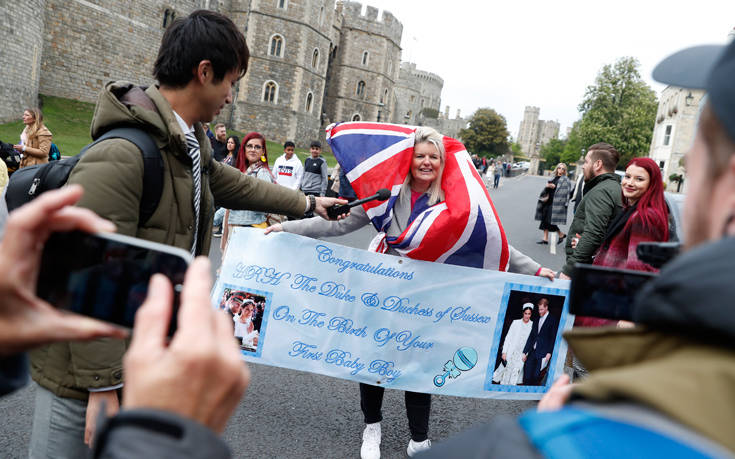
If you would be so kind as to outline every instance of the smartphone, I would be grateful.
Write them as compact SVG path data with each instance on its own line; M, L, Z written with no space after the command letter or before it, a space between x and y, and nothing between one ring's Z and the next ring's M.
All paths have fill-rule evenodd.
M570 295L570 312L576 315L600 318L612 320L623 320L632 321L634 299L643 285L657 277L656 273L619 269L577 263L575 267L571 282Z
M110 233L87 233L79 231L53 233L44 246L37 286L37 295L56 307L129 328L133 327L136 311L146 298L149 280L154 273L161 273L168 277L174 287L174 308L169 329L169 336L175 331L180 292L188 266L192 258L189 252L173 247L127 236Z

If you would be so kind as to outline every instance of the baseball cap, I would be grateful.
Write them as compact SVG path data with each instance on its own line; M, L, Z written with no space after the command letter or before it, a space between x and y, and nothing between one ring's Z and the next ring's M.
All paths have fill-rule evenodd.
M691 47L677 52L661 61L653 70L653 79L663 83L685 88L698 89L703 89L707 91L708 102L718 119L724 126L731 139L735 141L735 40L728 45L707 45Z

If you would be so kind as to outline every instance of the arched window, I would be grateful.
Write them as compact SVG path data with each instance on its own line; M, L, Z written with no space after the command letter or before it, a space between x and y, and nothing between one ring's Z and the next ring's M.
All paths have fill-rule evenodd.
M312 64L311 62L312 68L316 69L318 68L319 60L319 50L315 48L313 52L312 59Z
M276 0L277 4L277 8L282 9L286 9L288 5L288 0Z
M274 81L270 80L265 83L263 87L262 97L262 101L267 103L278 104L278 84Z
M319 19L319 25L321 26L323 25L324 13L325 10L323 6L320 8Z
M364 81L359 81L356 88L356 96L362 98L364 98L365 94L365 86L366 86Z
M361 121L361 117L359 113L357 113L352 116L352 121Z
M305 111L309 113L312 111L313 100L313 96L312 92L309 92L306 97L305 107Z
M364 51L362 55L362 65L368 65L369 56L369 52L368 51Z
M385 89L383 94L380 100L381 105L382 104L387 103L388 95L388 89Z
M176 16L176 14L174 10L167 8L164 12L164 16L163 20L162 27L165 28L172 23Z
M269 49L269 55L279 57L283 57L284 45L284 38L280 35L276 34L271 37Z
M387 73L389 77L392 76L393 66L392 60L389 59L388 62L388 68Z

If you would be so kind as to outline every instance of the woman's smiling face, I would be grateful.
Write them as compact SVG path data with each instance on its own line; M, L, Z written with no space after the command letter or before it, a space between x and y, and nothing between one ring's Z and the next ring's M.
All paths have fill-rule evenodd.
M438 176L439 171L441 167L441 157L435 146L430 142L422 142L414 146L414 154L411 167L412 180L415 187L424 191L429 187Z

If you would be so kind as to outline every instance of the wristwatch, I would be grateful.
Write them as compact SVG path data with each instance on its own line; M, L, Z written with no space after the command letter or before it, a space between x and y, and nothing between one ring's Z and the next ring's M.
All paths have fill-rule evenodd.
M309 209L308 207L307 213L312 212L315 210L316 206L316 199L314 195L308 195Z

